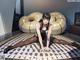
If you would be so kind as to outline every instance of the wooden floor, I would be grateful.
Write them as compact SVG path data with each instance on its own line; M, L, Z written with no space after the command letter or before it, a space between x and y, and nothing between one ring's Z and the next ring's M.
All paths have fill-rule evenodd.
M14 36L8 39L8 40L9 41L4 44L0 46L0 60L2 59L11 60L79 60L80 58L80 50L73 46L66 45L54 43L50 46L50 51L47 52L47 51L40 52L40 50L39 52L40 48L38 44L39 43L32 43L32 44L21 47L16 48L11 50L6 54L3 53L4 50L7 46L16 44L17 43L22 40L25 40L32 36L33 36L33 34L29 34L24 33L16 35L16 37L14 37ZM59 37L60 38L58 35L57 39Z

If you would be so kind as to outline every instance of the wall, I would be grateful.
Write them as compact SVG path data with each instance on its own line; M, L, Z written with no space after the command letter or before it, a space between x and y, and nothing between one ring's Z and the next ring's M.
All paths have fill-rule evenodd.
M13 20L14 9L16 4L15 5L16 1L17 0L0 0L0 36L7 34L12 32L12 28Z
M76 12L80 12L80 3L79 2L77 3L71 3L69 2L68 4L67 0L24 0L24 15L27 15L31 13L32 12L39 11L43 12L47 12L58 11L62 13L66 16L68 25L70 25L74 24L74 13Z
M5 34L4 27L1 14L0 15L0 36Z
M17 0L16 3L16 13L19 14L20 14L20 0Z

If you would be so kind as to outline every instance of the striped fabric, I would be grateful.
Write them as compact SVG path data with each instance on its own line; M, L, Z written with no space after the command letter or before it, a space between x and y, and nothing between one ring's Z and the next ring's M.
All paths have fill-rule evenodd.
M0 47L0 60L5 58L7 60L12 60L10 59L17 60L67 60L65 59L70 60L70 59L73 60L79 60L80 58L80 49L79 51L76 47L67 45L60 44L54 43L50 46L50 51L42 51L41 53L40 48L40 47L38 43L32 43L32 44L21 47L17 47L17 48L11 50L6 54L3 53L4 50L7 46L16 44L17 43L22 40L26 40L27 37L31 37L33 35L24 34L22 34L17 37L13 39L1 46Z

